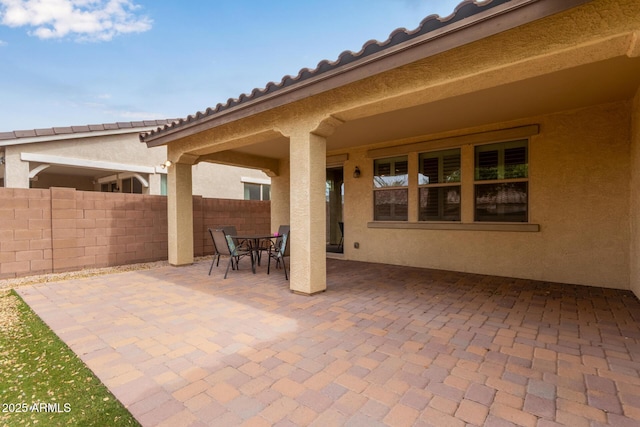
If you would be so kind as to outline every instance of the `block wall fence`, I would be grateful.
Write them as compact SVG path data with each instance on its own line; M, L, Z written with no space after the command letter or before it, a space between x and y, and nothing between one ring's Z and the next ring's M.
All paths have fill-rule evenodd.
M78 191L69 188L27 189L0 188L0 279L12 278L37 274L51 273L163 260L168 259L167 210L167 200L165 196ZM212 255L214 249L207 229L228 225L235 225L240 233L270 233L270 202L221 199L207 199L200 196L193 196L194 231L194 256Z

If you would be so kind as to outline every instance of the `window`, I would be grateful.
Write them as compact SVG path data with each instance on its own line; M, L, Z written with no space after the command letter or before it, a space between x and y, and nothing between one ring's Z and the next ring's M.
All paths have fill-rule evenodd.
M119 192L119 187L117 186L117 182L108 182L110 183L105 183L101 184L101 192Z
M400 156L391 158L379 159L374 161L374 220L389 221L408 221L408 156Z
M160 194L166 196L167 194L168 185L167 176L168 175L164 174L162 175L161 176L161 190Z
M142 194L142 185L140 181L138 179L134 178L128 178L122 180L122 193L127 193Z
M460 149L453 149L419 154L419 175L418 179L419 189L419 221L461 221L461 160Z
M261 200L266 201L270 200L270 184L260 184L244 182L244 200Z
M475 221L484 222L528 222L528 163L527 140L521 140L503 143L484 145L475 147Z

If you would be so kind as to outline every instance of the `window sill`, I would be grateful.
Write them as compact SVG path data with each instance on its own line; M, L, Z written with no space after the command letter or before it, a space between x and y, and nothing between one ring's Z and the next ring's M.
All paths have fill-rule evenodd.
M417 222L395 221L374 221L367 224L367 228L392 229L413 229L436 230L478 231L491 231L514 232L540 232L540 224L520 223L470 223L448 222Z

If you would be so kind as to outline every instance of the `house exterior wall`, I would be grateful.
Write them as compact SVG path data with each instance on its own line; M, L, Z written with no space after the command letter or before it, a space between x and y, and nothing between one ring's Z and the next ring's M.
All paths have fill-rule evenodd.
M324 88L318 82L317 93L270 106L268 98L261 109L260 99L235 116L233 110L199 124L158 137L155 143L168 143L178 159L209 155L255 145L254 153L281 141L274 133L289 140L290 167L273 179L272 228L286 218L297 223L298 180L310 180L311 172L293 164L301 144L292 135L311 134L327 136L327 157L349 155L345 163L345 259L452 270L613 288L630 289L636 260L631 260L640 237L629 232L638 220L629 216L639 208L637 200L630 199L632 170L637 168L638 159L630 160L632 141L631 119L639 114L630 101L638 84L636 77L620 74L612 64L625 64L624 72L637 69L626 65L640 56L638 39L640 3L634 0L595 0L574 8L441 53L426 55L406 65L376 74L371 72L357 81ZM417 141L460 136L535 124L540 128L529 142L529 226L515 231L487 231L455 229L439 230L396 226L373 228L373 161L368 155L368 150ZM324 120L340 122L349 141L318 130ZM559 96L553 96L576 77L586 79L581 89ZM308 268L310 262L292 239L292 265L303 261ZM406 111L421 113L399 124L374 118L400 117ZM417 195L409 193L410 220L417 220ZM473 205L463 205L462 219L473 226ZM325 236L294 228L308 242ZM464 170L474 170L468 156L463 161ZM351 176L356 165L362 170L359 180ZM473 146L462 143L462 151L473 154ZM411 160L408 168L415 175L417 162ZM473 191L473 184L463 183L463 191ZM634 150L638 139L637 126L633 132ZM373 127L358 127L359 120ZM628 83L628 87L617 87L616 82ZM604 77L600 86L596 76Z
M68 139L56 141L45 141L29 144L20 144L6 147L7 167L6 171L7 177L5 188L36 188L45 189L53 186L72 188L84 191L100 191L100 184L94 183L93 177L49 173L46 169L38 174L37 180L29 181L29 163L20 159L20 153L52 155L77 159L126 164L134 166L159 166L167 160L166 147L147 148L145 144L139 142L138 133L124 133L120 134ZM263 180L269 178L262 171L203 162L193 166L193 194L211 198L244 199L244 183L240 180L244 177L252 179ZM149 177L150 187L144 194L161 194L161 181ZM114 175L109 171L101 171L100 176ZM167 171L159 171L159 176Z
M290 225L290 170L289 166L290 162L286 159L280 160L280 173L278 176L271 179L272 185L272 191L271 220L272 232L277 232L280 225Z
M631 165L629 159L630 140L629 125L631 107L628 101L531 118L518 123L504 123L496 126L507 128L526 123L540 123L540 134L531 137L529 147L529 207L530 223L540 225L540 232L397 229L368 228L368 223L373 220L373 160L366 157L366 150L351 151L345 168L348 172L358 165L363 175L358 180L345 173L345 257L349 259L567 283L629 289L630 236L629 180ZM360 249L352 247L356 240ZM418 209L414 203L409 209Z
M10 146L5 148L4 183L4 187L15 188L29 188L29 163L20 161L20 148Z
M244 195L244 187L243 178L247 178L258 181L268 179L267 175L259 170L233 167L226 165L203 162L193 165L193 194L205 197L213 197L225 199L243 199Z

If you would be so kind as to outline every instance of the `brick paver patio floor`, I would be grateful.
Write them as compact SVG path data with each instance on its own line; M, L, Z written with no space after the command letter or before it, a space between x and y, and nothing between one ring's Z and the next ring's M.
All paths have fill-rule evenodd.
M328 291L310 298L292 294L281 270L267 276L264 266L254 276L248 268L231 272L225 281L222 265L209 278L207 261L180 268L170 267L38 285L18 290L25 300L82 359L145 426L225 426L248 425L455 426L476 425L499 426L640 426L640 302L629 292L421 269L327 259Z

